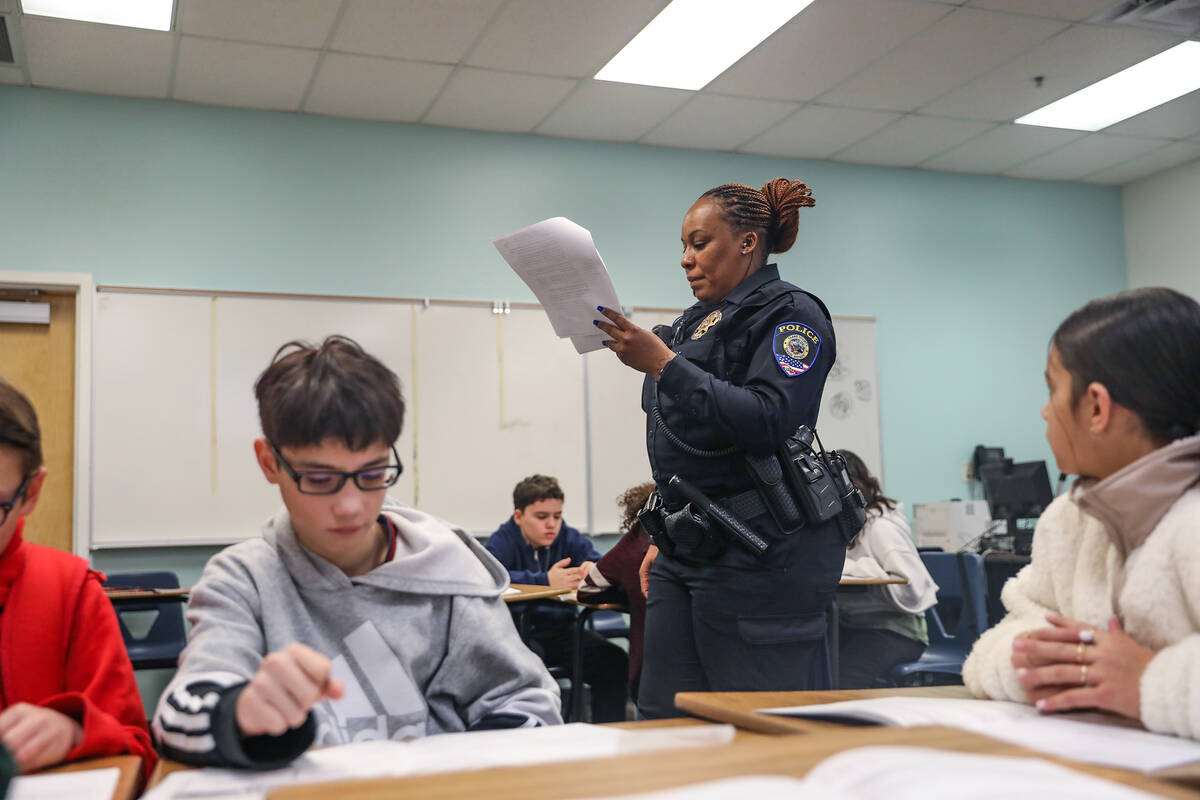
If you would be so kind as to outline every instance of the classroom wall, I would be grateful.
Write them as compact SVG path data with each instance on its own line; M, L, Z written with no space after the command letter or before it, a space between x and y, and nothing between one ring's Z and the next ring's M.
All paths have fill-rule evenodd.
M1174 168L1126 186L1123 191L1127 267L1130 287L1168 286L1200 299L1200 226L1196 225L1200 210L1200 159L1189 164Z
M0 269L90 272L99 284L499 300L533 299L494 251L489 239L546 217L563 214L591 229L625 305L683 306L690 298L678 264L680 220L701 191L729 180L757 184L779 175L805 179L818 203L803 211L798 245L780 259L783 276L821 295L835 314L877 316L886 490L907 503L968 496L961 468L976 443L1004 446L1018 460L1050 458L1039 413L1045 397L1042 375L1048 337L1064 315L1088 299L1126 287L1121 192L1115 188L456 130L98 96L0 86ZM156 557L187 566L186 574L207 555L186 548ZM97 558L108 570L148 561L140 552Z

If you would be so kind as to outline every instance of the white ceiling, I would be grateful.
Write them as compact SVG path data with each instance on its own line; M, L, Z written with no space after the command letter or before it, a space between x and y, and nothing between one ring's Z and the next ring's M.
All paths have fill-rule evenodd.
M664 6L667 0L177 0L175 24L171 32L154 32L22 15L19 0L0 0L0 13L7 13L18 65L0 67L0 83L233 106L489 130L1020 177L1120 185L1200 157L1200 90L1095 134L1013 125L1012 119L1182 41L1161 33L1084 22L1117 3L1111 0L818 0L698 93L598 82L589 78Z

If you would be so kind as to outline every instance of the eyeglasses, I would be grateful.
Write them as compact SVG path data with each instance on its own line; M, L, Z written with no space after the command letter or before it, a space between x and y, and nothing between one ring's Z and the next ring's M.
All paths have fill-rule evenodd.
M392 486L397 482L403 470L395 447L391 446L391 454L396 463L385 466L374 466L351 472L325 470L313 471L296 471L283 457L278 447L271 443L272 449L279 463L296 484L299 491L304 494L319 495L329 495L339 493L348 479L352 479L357 487L363 491L380 491Z
M12 509L21 501L30 481L32 476L26 476L18 487L9 501L4 502L0 502L0 526L5 524Z

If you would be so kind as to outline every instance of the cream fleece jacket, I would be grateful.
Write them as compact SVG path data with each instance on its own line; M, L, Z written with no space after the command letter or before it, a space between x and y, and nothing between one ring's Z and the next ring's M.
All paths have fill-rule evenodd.
M1031 563L1005 585L1001 598L1009 614L979 639L963 667L963 679L974 696L1028 702L1010 661L1013 637L1027 630L1046 627L1045 613L1054 611L1104 631L1111 616L1118 615L1126 632L1140 644L1157 651L1141 679L1141 720L1149 730L1195 739L1200 737L1200 487L1193 486L1177 498L1143 541L1123 559L1123 549L1100 520L1083 512L1073 493L1056 499L1037 522Z

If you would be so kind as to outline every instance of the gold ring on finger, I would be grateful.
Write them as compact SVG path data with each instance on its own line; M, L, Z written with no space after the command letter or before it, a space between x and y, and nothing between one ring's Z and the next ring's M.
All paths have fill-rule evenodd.
M1080 677L1079 681L1080 685L1087 686L1088 682L1087 678L1088 668L1086 664L1081 664L1080 671Z
M1085 644L1081 642L1077 644L1076 653L1076 662L1082 664L1084 661Z

